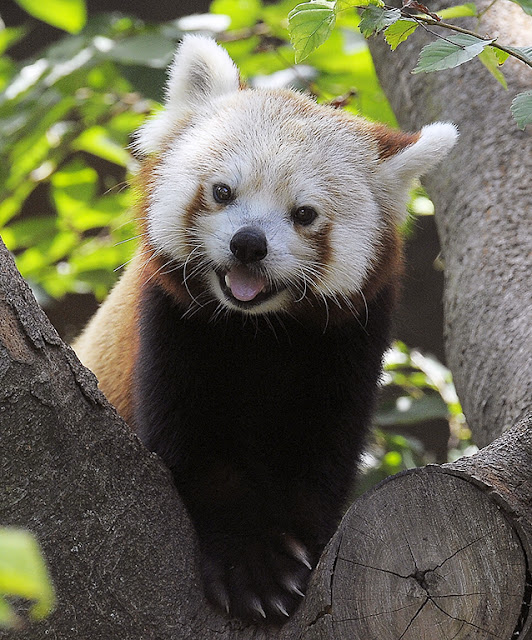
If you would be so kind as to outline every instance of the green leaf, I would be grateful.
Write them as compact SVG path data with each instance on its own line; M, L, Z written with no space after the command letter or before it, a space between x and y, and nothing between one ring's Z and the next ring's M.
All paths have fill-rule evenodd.
M10 83L16 72L16 65L6 56L2 56L0 59L0 92L3 92L8 85Z
M334 8L334 3L326 0L318 0L320 1L307 2L297 5L288 15L290 38L295 51L295 59L296 63L300 63L305 59L328 38L335 24L336 18Z
M5 628L14 627L17 622L17 617L16 615L6 600L0 595L0 628L4 627Z
M21 68L5 92L0 98L0 106L7 100L14 100L35 86L41 79L45 73L49 71L49 64L45 59L42 58Z
M510 55L508 52L502 50L495 47L492 47L493 50L497 58L497 59L499 66L502 66L506 61Z
M385 3L383 0L336 0L335 11L337 13L344 10L372 5L379 7L383 7Z
M16 260L18 269L25 278L31 277L39 281L42 275L41 272L46 266L51 265L58 261L67 258L79 243L79 235L71 231L63 231L50 238L43 239L36 245L29 248L22 253L18 255Z
M528 62L532 64L532 47L513 47L507 46L506 49L512 53L517 54L525 58ZM501 55L505 53L506 52L501 52Z
M268 26L272 35L286 40L288 26L287 17L288 13L294 9L300 2L300 0L281 0L275 3L268 4L262 8L260 17L264 24Z
M7 248L11 251L34 245L46 238L52 239L57 231L56 219L55 216L39 216L17 221L1 230L1 235Z
M393 24L399 20L401 16L401 12L400 9L387 9L375 6L370 6L362 12L359 28L363 35L367 38Z
M532 15L532 0L512 0L521 7L528 15Z
M98 176L96 172L93 168L86 166L81 160L76 160L54 173L51 179L52 191L53 200L61 217L69 218L75 215L78 210L87 206L95 196L98 182Z
M72 148L85 151L121 166L127 167L131 159L127 151L110 137L108 131L103 127L97 125L86 130L72 142Z
M85 26L87 18L85 0L15 0L19 5L32 16L49 24L71 33L77 33Z
M26 27L21 27L1 28L0 26L0 56L11 46L23 38L27 31ZM0 21L0 25L2 24Z
M25 181L18 185L14 192L4 199L0 200L0 228L16 215L21 208L26 199L36 187L36 183L29 181Z
M439 394L433 393L429 394L425 393L419 399L411 396L404 396L405 402L382 403L375 417L375 423L381 427L388 427L392 425L400 425L411 424L428 420L442 418L447 418L449 412L446 404Z
M441 18L446 20L455 18L473 16L477 16L477 9L475 3L465 3L467 4L458 5L450 7L437 11L437 15Z
M260 44L260 40L257 36L248 39L224 43L224 46L232 58L236 63L243 77L248 78L260 75L269 75L275 72L286 68L286 64L282 59L284 55L289 56L293 55L293 48L290 46L273 50L269 49L262 51L256 51ZM283 38L288 37L285 31Z
M53 608L55 600L54 591L49 578L48 573L37 542L31 533L18 529L5 527L0 529L0 604L0 622L9 623L10 612L6 608L6 602L2 596L12 596L25 598L36 602L30 610L30 615L36 619L40 619L49 614Z
M511 110L519 128L522 129L527 125L532 123L532 90L518 94L512 101Z
M95 202L86 207L80 207L73 216L69 217L69 224L76 230L82 232L92 229L115 226L120 217L123 213L128 211L132 204L130 191L126 190L119 193L106 195L100 198ZM133 235L128 232L127 237Z
M384 36L386 41L390 46L392 50L395 50L399 44L407 39L416 29L419 25L414 21L408 20L399 20L385 29Z
M500 83L507 90L507 84L505 76L499 68L500 64L499 59L494 48L488 45L479 55L478 58L489 71Z
M456 67L472 59L477 56L489 45L494 41L493 39L487 40L480 39L476 37L464 34L460 34L446 39L437 41L425 46L422 50L420 54L417 66L412 73L418 73L423 72L427 73Z

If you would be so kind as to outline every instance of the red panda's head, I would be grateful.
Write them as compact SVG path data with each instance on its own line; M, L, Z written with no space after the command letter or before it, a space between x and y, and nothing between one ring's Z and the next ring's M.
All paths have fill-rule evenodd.
M189 35L178 50L171 69L164 109L139 130L137 147L141 154L154 157L144 184L149 193L144 207L146 243L154 274L161 280L166 273L168 290L176 292L190 309L205 307L213 314L223 309L247 314L288 313L295 315L306 306L344 309L348 314L358 311L362 301L392 279L401 265L397 228L404 219L406 203L412 180L433 167L453 147L458 135L452 123L438 123L424 127L419 134L403 134L315 103L311 98L289 90L241 89L238 71L224 50L208 38Z

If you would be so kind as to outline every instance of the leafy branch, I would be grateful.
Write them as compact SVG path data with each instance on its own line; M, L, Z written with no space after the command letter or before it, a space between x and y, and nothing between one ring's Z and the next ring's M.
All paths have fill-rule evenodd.
M528 66L532 68L532 47L517 48L499 44L493 39L483 37L472 31L453 24L437 20L429 16L420 15L408 16L408 19L418 23L442 28L454 31L456 33L468 35L487 42L493 47L519 60Z
M420 26L438 39L422 48L414 73L427 73L453 68L478 57L481 62L506 89L506 80L500 68L510 56L532 68L532 47L513 47L496 42L496 38L482 37L478 33L443 20L470 16L480 18L483 12L478 12L475 5L471 3L450 7L441 11L438 15L429 11L426 6L415 0L403 0L403 8L387 7L382 0L311 0L296 6L289 14L289 28L291 40L296 53L296 62L301 62L327 39L334 28L338 14L349 9L360 11L359 29L366 38L382 32L393 51ZM532 90L517 95L512 102L512 114L521 129L532 122ZM514 0L527 14L532 15L532 5L530 0ZM456 33L448 38L436 32L432 28L439 28Z

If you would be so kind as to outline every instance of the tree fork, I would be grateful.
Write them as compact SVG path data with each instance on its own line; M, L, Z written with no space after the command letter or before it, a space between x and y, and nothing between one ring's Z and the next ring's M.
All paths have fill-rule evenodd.
M154 456L145 451L97 389L94 378L59 339L18 274L6 249L0 249L0 402L2 499L0 522L31 528L40 539L58 592L58 608L47 620L30 626L15 638L38 639L51 632L62 638L170 639L215 637L240 639L255 638L368 638L418 640L433 638L436 625L442 638L511 638L515 629L531 623L522 601L528 596L526 571L532 540L531 492L532 434L529 423L520 424L474 457L451 465L416 470L390 478L354 503L321 559L302 607L281 630L257 630L221 618L207 607L201 595L194 562L195 543L190 524L172 484L170 475Z

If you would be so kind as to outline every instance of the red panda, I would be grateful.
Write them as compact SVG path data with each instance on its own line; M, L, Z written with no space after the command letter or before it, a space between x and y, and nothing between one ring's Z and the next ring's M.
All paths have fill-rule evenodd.
M458 135L452 123L435 123L412 135L394 131L313 101L310 97L292 91L242 88L238 71L225 51L208 38L188 35L179 48L170 72L164 109L142 127L135 142L143 163L139 175L140 248L116 286L74 346L82 361L97 375L101 389L150 450L157 452L170 469L197 531L201 553L201 569L207 598L223 612L253 622L280 623L294 611L303 596L311 572L343 513L370 422L402 266L400 226L412 180L432 168L453 147Z

